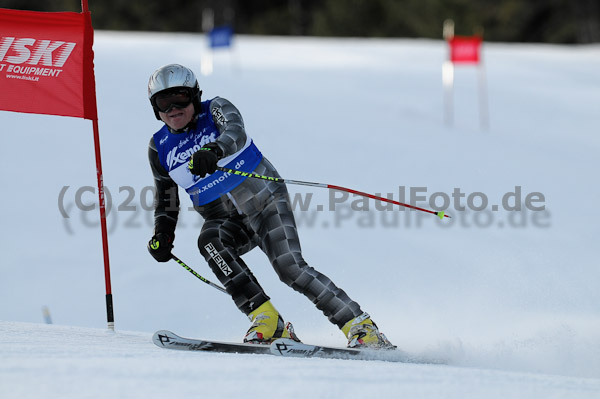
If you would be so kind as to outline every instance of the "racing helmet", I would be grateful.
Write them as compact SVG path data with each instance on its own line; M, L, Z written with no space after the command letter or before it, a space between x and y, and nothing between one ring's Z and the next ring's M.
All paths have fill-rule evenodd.
M173 107L183 108L192 103L194 104L195 115L199 114L201 109L201 91L196 77L192 70L184 66L177 64L169 64L159 68L151 75L148 85L148 97L150 101L157 119L160 120L159 111L167 112Z

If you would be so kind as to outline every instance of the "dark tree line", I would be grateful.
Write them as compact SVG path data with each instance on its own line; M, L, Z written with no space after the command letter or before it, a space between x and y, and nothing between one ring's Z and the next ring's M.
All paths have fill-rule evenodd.
M366 37L408 37L441 38L443 21L449 18L455 20L456 34L468 35L483 30L485 39L491 41L521 42L576 43L600 42L600 0L346 0L121 0L88 0L95 29L191 32L201 32L207 29L211 9L215 25L232 24L237 33L269 35L351 36ZM0 7L26 10L49 11L81 11L81 0L0 0Z

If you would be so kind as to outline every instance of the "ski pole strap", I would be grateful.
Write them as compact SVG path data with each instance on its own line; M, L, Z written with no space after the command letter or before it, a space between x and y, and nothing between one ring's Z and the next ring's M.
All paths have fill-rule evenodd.
M435 211L403 203L382 197L339 186L326 184L286 179L261 175L249 172L244 172L222 167L217 167L217 170L240 176L290 184L301 185L325 188L349 193L362 196L380 201L385 202L420 211L436 215L441 219L445 218L451 218L451 216L444 213L444 211Z
M205 283L222 292L227 294L227 292L225 289L218 285L213 283L202 276L195 271L177 257L174 255L172 255L172 259L174 260L180 265L187 270L196 277Z

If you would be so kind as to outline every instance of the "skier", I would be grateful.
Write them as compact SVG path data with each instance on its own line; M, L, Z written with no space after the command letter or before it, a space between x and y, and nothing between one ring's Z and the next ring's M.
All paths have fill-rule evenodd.
M202 92L193 71L175 63L158 68L149 78L148 95L156 117L166 124L152 136L149 146L149 159L156 187L154 234L148 244L149 253L160 263L171 260L179 209L178 185L185 189L192 199L195 208L205 220L198 239L199 250L240 310L253 322L242 341L249 343L269 343L280 337L297 339L290 324L285 322L240 256L258 246L267 256L282 282L308 297L348 338L348 347L394 348L365 311L327 277L308 265L302 257L298 234L285 184L239 176L217 170L217 166L276 177L281 177L246 133L241 114L231 102L219 96L207 101L200 100Z

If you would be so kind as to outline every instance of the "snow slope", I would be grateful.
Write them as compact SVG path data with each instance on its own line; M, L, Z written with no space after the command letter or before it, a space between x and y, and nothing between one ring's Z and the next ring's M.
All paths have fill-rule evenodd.
M8 398L158 398L171 397L182 398L205 397L229 398L244 397L263 397L266 392L292 398L330 398L350 395L362 396L448 398L557 398L561 397L595 398L600 388L600 381L594 379L444 366L316 359L278 358L267 355L252 355L185 353L160 349L150 343L151 333L123 332L111 333L107 330L10 322L0 322L0 331L4 337L0 352L3 360L0 364L0 396Z
M290 186L292 197L310 203L306 210L296 209L305 258L346 290L373 317L391 340L406 351L431 353L451 358L451 366L434 366L168 353L152 346L150 336L156 329L170 329L184 336L239 341L249 324L227 297L197 280L175 263L159 264L150 259L145 247L153 229L146 148L150 135L159 128L147 101L145 89L151 71L164 64L178 61L198 71L206 51L204 40L197 35L97 32L94 46L104 177L114 207L109 216L111 266L117 334L105 331L104 281L97 210L85 211L76 205L78 189L83 204L94 204L96 196L84 188L96 186L91 122L76 119L2 112L0 116L5 132L0 150L0 208L7 210L2 216L0 279L0 368L0 397L100 397L106 389L118 397L189 397L210 393L226 398L257 390L256 370L268 370L277 392L299 397L298 390L320 397L368 393L430 397L598 397L600 373L600 273L595 249L599 230L593 218L599 191L597 183L600 113L600 46L568 46L485 44L484 54L490 114L490 130L479 129L477 106L477 72L468 66L456 70L454 127L444 127L441 66L447 51L442 41L239 37L234 52L214 54L215 74L200 77L205 99L219 95L232 101L243 113L248 132L284 177L334 184L400 199L399 192L421 187L419 195L466 193L458 205L465 206L471 193L484 193L490 201L485 211L447 209L453 220L398 211L355 210L366 205L351 197L329 212L334 199L329 192ZM306 342L344 345L344 338L310 302L279 282L263 254L256 250L244 257L276 305ZM199 219L185 208L178 229L174 252L203 276L217 282L196 250ZM544 210L505 211L501 197L521 187L523 201L529 193L542 193ZM40 325L43 305L50 309L55 326ZM471 206L479 206L481 197L475 195Z

